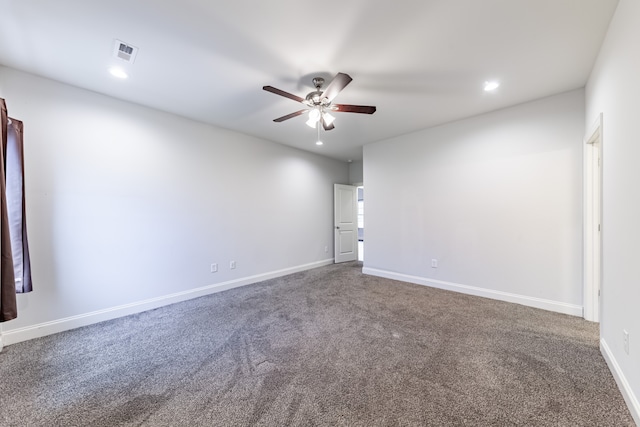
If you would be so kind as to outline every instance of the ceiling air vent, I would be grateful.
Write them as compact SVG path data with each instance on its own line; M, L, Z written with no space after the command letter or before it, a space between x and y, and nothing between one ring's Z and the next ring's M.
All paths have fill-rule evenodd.
M115 57L130 63L134 63L138 50L139 49L119 40L115 40L113 53Z

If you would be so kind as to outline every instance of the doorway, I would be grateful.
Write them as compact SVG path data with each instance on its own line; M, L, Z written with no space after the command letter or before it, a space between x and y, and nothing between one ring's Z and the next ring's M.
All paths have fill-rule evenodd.
M584 170L584 273L584 304L583 317L588 321L600 322L600 303L602 296L602 260L601 256L602 240L602 171L603 167L602 156L602 113L585 137L584 156L585 165Z
M349 185L334 184L334 262L338 263L358 260L357 214L357 187Z
M363 262L364 260L364 187L361 185L357 187L357 216L358 238L358 261Z

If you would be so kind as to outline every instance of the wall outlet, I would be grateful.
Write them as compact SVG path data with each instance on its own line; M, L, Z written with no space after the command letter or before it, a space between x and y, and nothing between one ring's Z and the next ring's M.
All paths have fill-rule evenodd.
M324 252L327 253L328 253L328 246L325 246L324 248Z
M629 354L629 333L625 330L623 330L623 339L624 349L625 353Z
M213 273L214 273L218 271L218 265L217 263L213 263L212 262L210 270L212 274Z
M431 259L431 267L433 268L437 268L438 266L438 260L436 259Z
M236 267L236 261L230 261L230 269L235 269Z

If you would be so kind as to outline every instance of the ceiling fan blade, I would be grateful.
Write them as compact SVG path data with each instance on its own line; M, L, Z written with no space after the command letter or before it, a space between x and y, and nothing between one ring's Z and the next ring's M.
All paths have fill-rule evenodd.
M272 121L276 122L281 122L298 116L308 111L308 110L304 109L306 110L300 110L296 112L277 118Z
M304 99L300 97L284 91L271 86L263 86L263 90L276 94L281 96L286 97L298 102L302 102Z
M326 89L323 93L323 98L327 98L330 103L352 80L350 76L344 73L338 73L334 78L329 84Z
M372 114L376 112L376 107L374 106L346 105L348 104L333 104L333 111L344 112L359 113L368 114Z
M332 124L334 123L328 124L327 123L324 117L323 116L322 121L323 127L325 131L333 130L336 127Z

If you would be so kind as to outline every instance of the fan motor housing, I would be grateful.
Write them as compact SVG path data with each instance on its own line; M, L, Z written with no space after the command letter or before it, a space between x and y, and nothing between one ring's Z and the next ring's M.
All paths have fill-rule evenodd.
M317 91L313 91L308 94L307 95L305 99L306 104L311 106L328 105L328 103L327 99L322 97L323 92L318 90Z
M327 99L322 97L323 91L320 90L324 83L325 79L321 77L315 77L312 81L317 90L313 91L306 95L305 100L305 104L312 106L326 106L330 104Z

